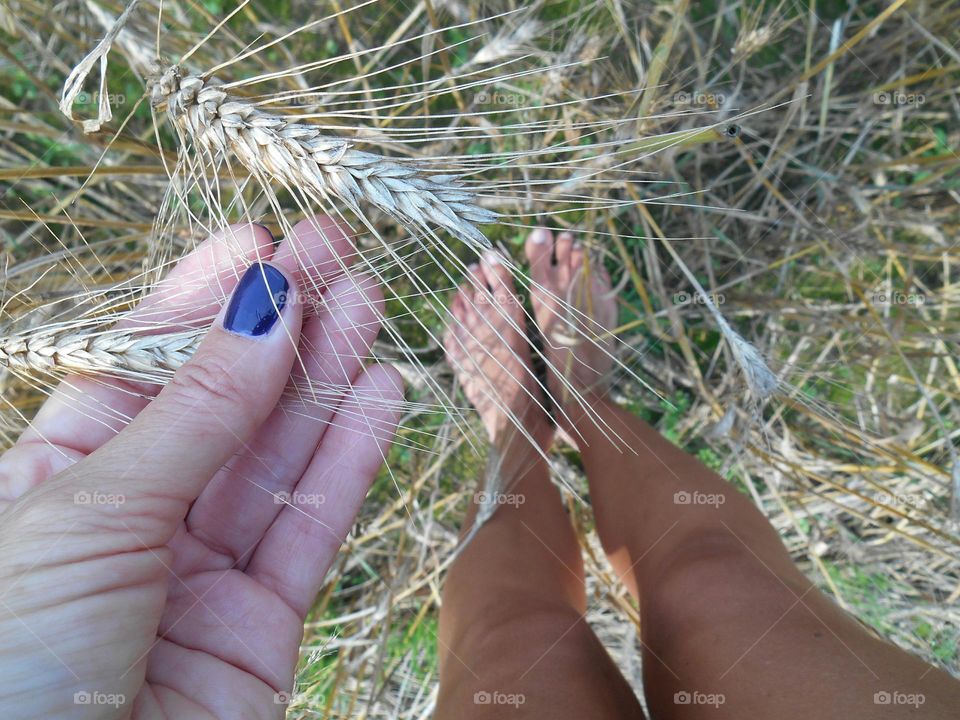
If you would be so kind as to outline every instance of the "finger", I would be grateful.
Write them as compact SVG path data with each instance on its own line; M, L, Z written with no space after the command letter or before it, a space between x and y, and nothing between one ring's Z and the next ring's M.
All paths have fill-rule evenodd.
M317 215L296 224L289 235L281 242L272 259L273 263L291 272L303 294L308 297L321 294L325 288L345 272L356 256L356 249L349 236L349 227L326 215Z
M190 361L180 368L152 403L143 410L124 431L69 470L38 489L42 493L69 493L71 497L122 497L124 501L112 504L72 503L77 522L90 521L105 529L129 529L134 522L138 543L165 545L186 513L188 507L219 468L248 442L275 406L290 375L300 331L301 311L292 279L270 264L254 264L247 270L223 310Z
M462 292L459 288L455 294L450 306L450 312L454 319L462 323L465 311L463 303Z
M257 259L269 259L272 252L272 238L267 230L259 226L248 225L232 227L211 237L179 262L122 325L148 332L167 325L171 332L193 326L200 320L214 316L248 264ZM79 453L90 453L111 438L135 416L159 390L159 386L152 386L115 379L98 379L70 375L65 378L37 414L30 426L21 436L19 444L38 442L71 449Z
M375 319L359 309L374 310L380 296L368 285L371 295L366 306L354 292L356 280L342 278L356 251L346 232L347 228L325 214L299 222L279 245L272 261L295 276L306 308L313 308L317 317L306 318L293 375L283 397L254 441L218 472L191 509L187 524L192 534L242 566L242 556L249 553L280 509L275 501L279 493L291 490L314 453L326 423L334 411L340 397L326 398L326 407L321 406L322 396L304 397L304 390L323 388L325 382L348 386L363 366L359 359L348 371L336 376L336 354L331 352L329 340L348 328L356 335L355 325L365 327L364 338L352 355L366 354L376 334Z
M194 504L187 519L188 530L210 546L228 555L242 568L251 552L279 512L312 458L344 393L363 369L364 361L379 330L383 296L374 279L357 280L352 277L341 277L323 294L321 315L307 320L301 337L299 366L295 375L296 387L288 385L284 396L253 442L218 473Z
M308 611L339 548L352 526L364 498L385 458L397 424L403 393L402 379L395 369L385 366L373 366L362 375L349 395L345 397L321 444L291 497L273 523L254 553L247 568L248 574L277 593L303 617Z

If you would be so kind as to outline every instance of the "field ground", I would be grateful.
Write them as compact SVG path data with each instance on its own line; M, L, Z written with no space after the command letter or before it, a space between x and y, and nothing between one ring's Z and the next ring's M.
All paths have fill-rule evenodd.
M466 142L395 148L398 154L485 156L557 143L615 143L622 153L602 181L581 180L576 191L624 201L608 211L555 200L522 205L520 218L489 233L521 262L525 231L542 212L553 226L576 228L620 287L622 358L660 397L623 372L615 381L616 398L730 480L763 509L812 580L879 634L960 676L960 526L951 521L951 483L960 484L960 373L957 368L960 339L960 7L956 3L787 1L457 3L449 2L377 3L304 31L250 60L224 69L224 79L279 70L380 46L400 28L406 37L520 6L522 11L472 28L453 29L380 53L377 66L397 68L357 81L358 55L332 63L311 82L343 80L335 92L362 91L371 108L396 96L396 86L436 79L495 53L542 72L501 82L487 67L482 84L376 117L383 126L452 122L442 114L467 112L459 121L477 129ZM151 232L167 183L144 90L126 48L112 52L109 79L115 120L89 137L56 109L64 77L104 32L91 6L69 3L53 14L40 0L11 0L0 7L0 224L4 268L2 321L9 332L31 308L130 276L157 256ZM426 717L437 684L436 611L460 521L485 464L443 412L410 413L388 464L306 625L303 657L288 717ZM587 559L591 623L638 688L636 609L601 556L576 451L562 446L555 454L555 475L564 485ZM338 8L338 3L253 2L190 58L189 66L201 70L236 57L249 42L276 37ZM767 357L782 383L779 394L761 405L745 399L743 380L716 325L671 255L674 248L734 327ZM208 0L199 4L164 2L163 53L177 58L207 33L233 4ZM3 373L3 441L11 443L42 398L37 384ZM408 347L449 387L453 378L422 328L404 324ZM482 178L492 186L528 187L542 170L517 163ZM128 31L152 53L158 8L146 1ZM398 276L389 308L400 317L399 297L412 298L427 319L430 300ZM453 287L440 269L412 253L424 284L445 293ZM719 131L660 144L626 140L709 126ZM545 120L552 135L511 133L503 126ZM178 252L196 239L174 226L166 250ZM296 89L303 78L286 75L257 93ZM411 373L410 400L431 399ZM90 95L76 106L81 118L96 110ZM386 237L398 234L387 218L373 218ZM377 348L382 357L400 356L385 338ZM163 126L158 136L169 153L175 138ZM114 17L121 4L103 1L95 4ZM271 225L262 197L248 197ZM560 183L562 171L542 172L542 177ZM433 52L424 62L400 63Z

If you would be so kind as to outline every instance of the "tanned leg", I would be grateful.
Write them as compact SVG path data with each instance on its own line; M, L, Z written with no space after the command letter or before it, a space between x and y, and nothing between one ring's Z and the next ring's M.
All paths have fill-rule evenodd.
M875 637L813 586L795 566L773 528L753 504L695 458L676 447L640 419L608 402L598 381L612 366L602 344L562 342L566 323L558 297L573 303L592 316L609 323L613 308L607 278L600 271L583 278L584 252L567 233L555 239L545 231L537 231L526 244L535 284L532 299L554 369L553 394L563 399L558 422L579 445L587 472L598 531L608 557L641 607L646 696L652 716L659 718L775 718L782 720L834 717L847 720L908 717L954 718L960 706L960 683L917 658ZM559 381L560 372L578 389L582 402Z
M636 697L584 619L586 603L580 548L558 492L550 482L547 464L538 450L551 442L552 430L543 411L523 388L534 385L525 368L530 364L529 350L524 335L489 305L496 301L513 318L518 327L523 327L523 314L504 266L486 261L473 272L478 285L492 288L492 296L469 283L461 288L451 307L456 319L446 337L446 350L467 394L481 415L495 454L502 458L503 503L482 527L454 563L445 580L440 619L440 691L436 715L438 719L513 718L639 718L643 715ZM512 428L510 414L520 421L536 444ZM468 533L477 509L472 507L463 532Z

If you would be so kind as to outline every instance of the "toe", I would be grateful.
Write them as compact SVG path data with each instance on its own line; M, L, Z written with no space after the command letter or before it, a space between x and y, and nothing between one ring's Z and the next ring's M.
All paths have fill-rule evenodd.
M522 304L516 292L513 275L504 257L495 251L489 251L484 255L482 266L486 280L492 291L497 306L503 310L505 315L511 318L514 323L521 324L523 316Z
M554 262L555 241L553 233L545 228L537 228L528 237L525 248L526 254L530 264L530 278L532 282L527 285L536 322L542 332L546 333L554 320L559 308L557 267Z
M484 279L488 287L497 295L504 292L514 296L514 285L512 275L503 258L498 252L489 251L484 254L481 265Z
M474 298L477 291L477 277L480 273L479 265L471 265L467 270L465 281L458 287L450 304L449 311L451 317L445 332L445 343L449 345L450 341L455 341L462 332L472 315L476 313Z
M531 275L535 282L542 283L552 266L553 244L553 233L545 228L536 228L528 237L525 246L525 252L531 268Z
M571 245L567 260L572 276L581 271L584 264L584 260L585 250L583 246L580 242L574 241Z
M461 287L464 297L464 304L468 311L475 310L477 304L483 304L487 301L487 296L490 290L489 285L481 264L476 263L470 265L467 269L464 283Z
M573 295L567 299L580 307L583 302L583 295L591 289L591 283L587 282L585 256L585 247L579 242L574 240L571 244L566 263L562 268L561 274ZM592 273L594 269L591 262L589 268Z
M450 312L453 317L458 323L463 323L465 316L465 309L463 299L463 288L460 288L455 294L450 306Z
M555 249L556 265L561 268L570 266L570 255L574 245L574 238L572 233L568 232L562 232L556 237Z

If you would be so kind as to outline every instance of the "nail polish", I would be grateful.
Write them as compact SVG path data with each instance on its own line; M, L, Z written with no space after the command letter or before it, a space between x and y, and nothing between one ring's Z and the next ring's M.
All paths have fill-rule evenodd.
M244 274L234 291L223 319L223 327L233 333L255 337L265 335L274 327L288 299L289 282L280 270L268 264L255 262Z

